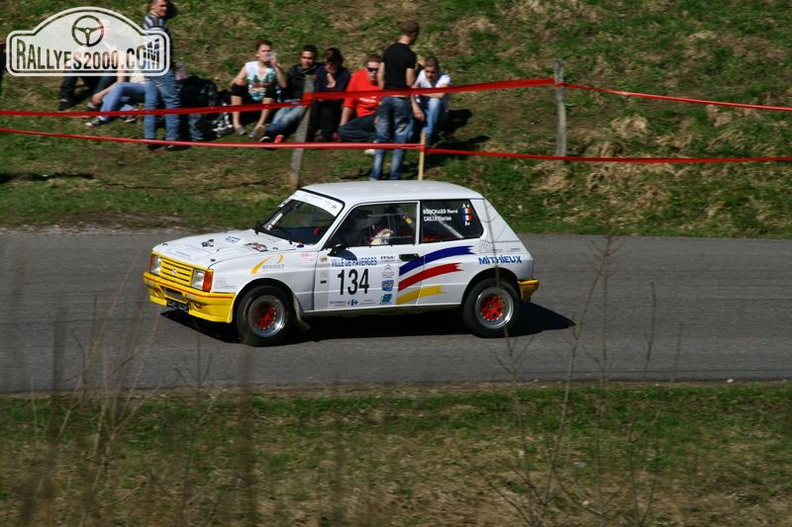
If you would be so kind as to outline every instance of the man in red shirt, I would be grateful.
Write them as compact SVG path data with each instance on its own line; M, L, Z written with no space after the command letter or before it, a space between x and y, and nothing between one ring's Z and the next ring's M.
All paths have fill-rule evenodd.
M376 114L379 103L379 96L370 95L358 98L345 98L338 132L342 141L359 143L374 142L375 136L375 124ZM382 58L378 55L373 54L368 56L366 67L356 71L352 76L346 91L378 91L382 89L379 85L377 75Z

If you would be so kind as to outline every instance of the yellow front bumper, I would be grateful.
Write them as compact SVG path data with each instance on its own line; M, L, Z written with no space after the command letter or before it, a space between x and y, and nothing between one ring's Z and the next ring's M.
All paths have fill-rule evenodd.
M538 289L539 285L539 281L535 279L531 279L533 280L521 281L520 280L519 284L521 295L521 299L525 302L530 301L533 293Z
M170 282L159 276L147 272L142 276L149 293L149 299L154 303L162 306L171 307L185 312L191 315L208 321L229 323L232 319L232 312L235 295L231 293L213 293L201 291Z

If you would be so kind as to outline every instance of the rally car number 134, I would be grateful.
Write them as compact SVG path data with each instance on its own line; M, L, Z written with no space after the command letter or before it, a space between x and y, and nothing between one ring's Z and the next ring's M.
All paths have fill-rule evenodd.
M522 302L528 302L537 286L532 255L492 205L478 192L450 183L423 181L325 183L302 187L252 229L199 235L161 243L153 248L144 281L152 302L209 321L234 324L243 342L258 346L281 344L293 327L306 327L310 318L318 316L380 313L395 314L449 308L461 309L462 320L472 333L485 338L503 336L514 330Z

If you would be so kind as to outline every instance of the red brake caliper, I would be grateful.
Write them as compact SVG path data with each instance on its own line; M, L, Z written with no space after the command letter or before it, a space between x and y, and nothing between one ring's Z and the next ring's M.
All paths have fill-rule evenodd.
M499 295L490 295L482 301L481 308L481 313L484 318L489 321L496 320L502 316L503 308L503 303Z
M276 309L272 305L268 305L267 307L263 309L256 322L256 326L261 329L265 329L271 326L274 322L277 314Z

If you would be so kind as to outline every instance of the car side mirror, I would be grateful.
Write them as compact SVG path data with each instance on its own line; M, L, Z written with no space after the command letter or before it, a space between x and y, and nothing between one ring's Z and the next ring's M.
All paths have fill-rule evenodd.
M347 244L343 242L338 242L331 246L331 249L329 253L329 256L337 256L341 253L347 249Z

